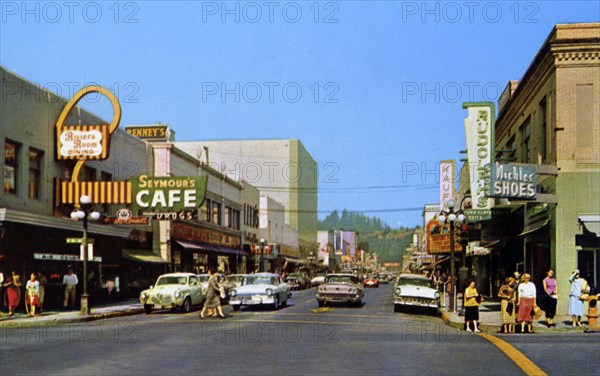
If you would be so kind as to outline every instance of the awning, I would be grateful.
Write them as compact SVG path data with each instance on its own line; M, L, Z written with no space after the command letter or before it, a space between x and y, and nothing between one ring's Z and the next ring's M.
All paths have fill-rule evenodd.
M584 233L586 230L588 233L595 234L596 237L600 237L600 215L583 215L579 216L579 222L583 225L584 229Z
M189 251L200 252L206 252L223 254L236 255L246 255L247 253L241 250L227 247L213 245L211 244L180 240L178 239L174 239L176 243L185 249Z
M437 265L438 265L446 261L451 258L449 256L436 260L429 264L425 265L421 265L419 268L419 270L435 269Z
M33 213L29 213L5 208L0 208L0 222L4 221L44 227L54 228L71 231L83 231L82 222L75 221L68 219L57 218ZM112 236L123 238L128 238L132 229L125 226L102 225L90 221L88 224L88 230L90 234L94 234Z
M545 227L549 224L550 220L549 218L548 218L543 221L533 223L528 225L524 227L523 231L518 235L517 234L518 237L525 236L526 236L544 228Z
M163 264L168 262L158 255L149 250L127 249L122 249L122 256L126 259L137 262L148 263L152 263Z

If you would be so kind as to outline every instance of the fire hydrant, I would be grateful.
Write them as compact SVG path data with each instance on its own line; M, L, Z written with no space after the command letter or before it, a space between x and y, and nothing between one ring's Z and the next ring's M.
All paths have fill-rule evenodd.
M588 299L589 304L588 313L588 328L585 332L595 332L600 331L600 328L597 327L598 313L598 309L597 305L598 299L598 295L591 295Z

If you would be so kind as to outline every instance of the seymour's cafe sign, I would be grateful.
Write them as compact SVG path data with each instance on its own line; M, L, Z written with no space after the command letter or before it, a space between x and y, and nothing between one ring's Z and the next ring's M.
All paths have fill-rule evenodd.
M56 123L57 160L77 160L71 180L59 182L58 188L61 204L79 204L79 198L83 195L89 196L92 204L114 204L131 205L134 210L139 210L144 217L132 217L130 210L120 210L120 214L115 218L109 218L108 223L119 224L146 224L148 218L165 219L191 219L196 216L197 210L204 201L206 190L207 177L155 177L143 175L133 181L106 181L82 182L78 180L81 170L86 161L107 159L109 154L110 135L117 130L121 116L121 108L117 99L110 90L96 85L81 88L66 105ZM98 93L108 98L113 106L113 121L109 124L74 126L65 125L69 113L82 98L91 93ZM159 130L152 135L164 135L168 139L168 129L164 126L159 126Z

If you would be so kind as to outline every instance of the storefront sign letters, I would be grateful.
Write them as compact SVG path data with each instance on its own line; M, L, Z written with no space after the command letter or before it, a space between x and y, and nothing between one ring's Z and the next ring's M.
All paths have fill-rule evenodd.
M132 180L134 201L134 208L146 209L150 209L153 215L162 212L175 213L177 217L181 211L193 211L202 205L206 191L207 176L181 177L154 177L146 175L141 175L138 179Z
M537 166L529 164L505 164L495 163L490 166L491 185L488 194L489 197L497 197L530 200L535 199L536 195Z

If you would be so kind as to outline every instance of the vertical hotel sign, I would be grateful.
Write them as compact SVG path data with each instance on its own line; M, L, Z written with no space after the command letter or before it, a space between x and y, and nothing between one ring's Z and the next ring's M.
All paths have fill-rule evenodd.
M493 102L468 102L463 104L463 108L468 110L468 114L464 121L468 160L470 184L473 210L489 210L493 205L494 200L485 196L489 190L490 184L490 164L494 162L494 144L495 108Z
M454 199L455 189L455 184L454 180L455 174L455 160L445 160L440 162L440 208L445 209L446 203L449 199Z

